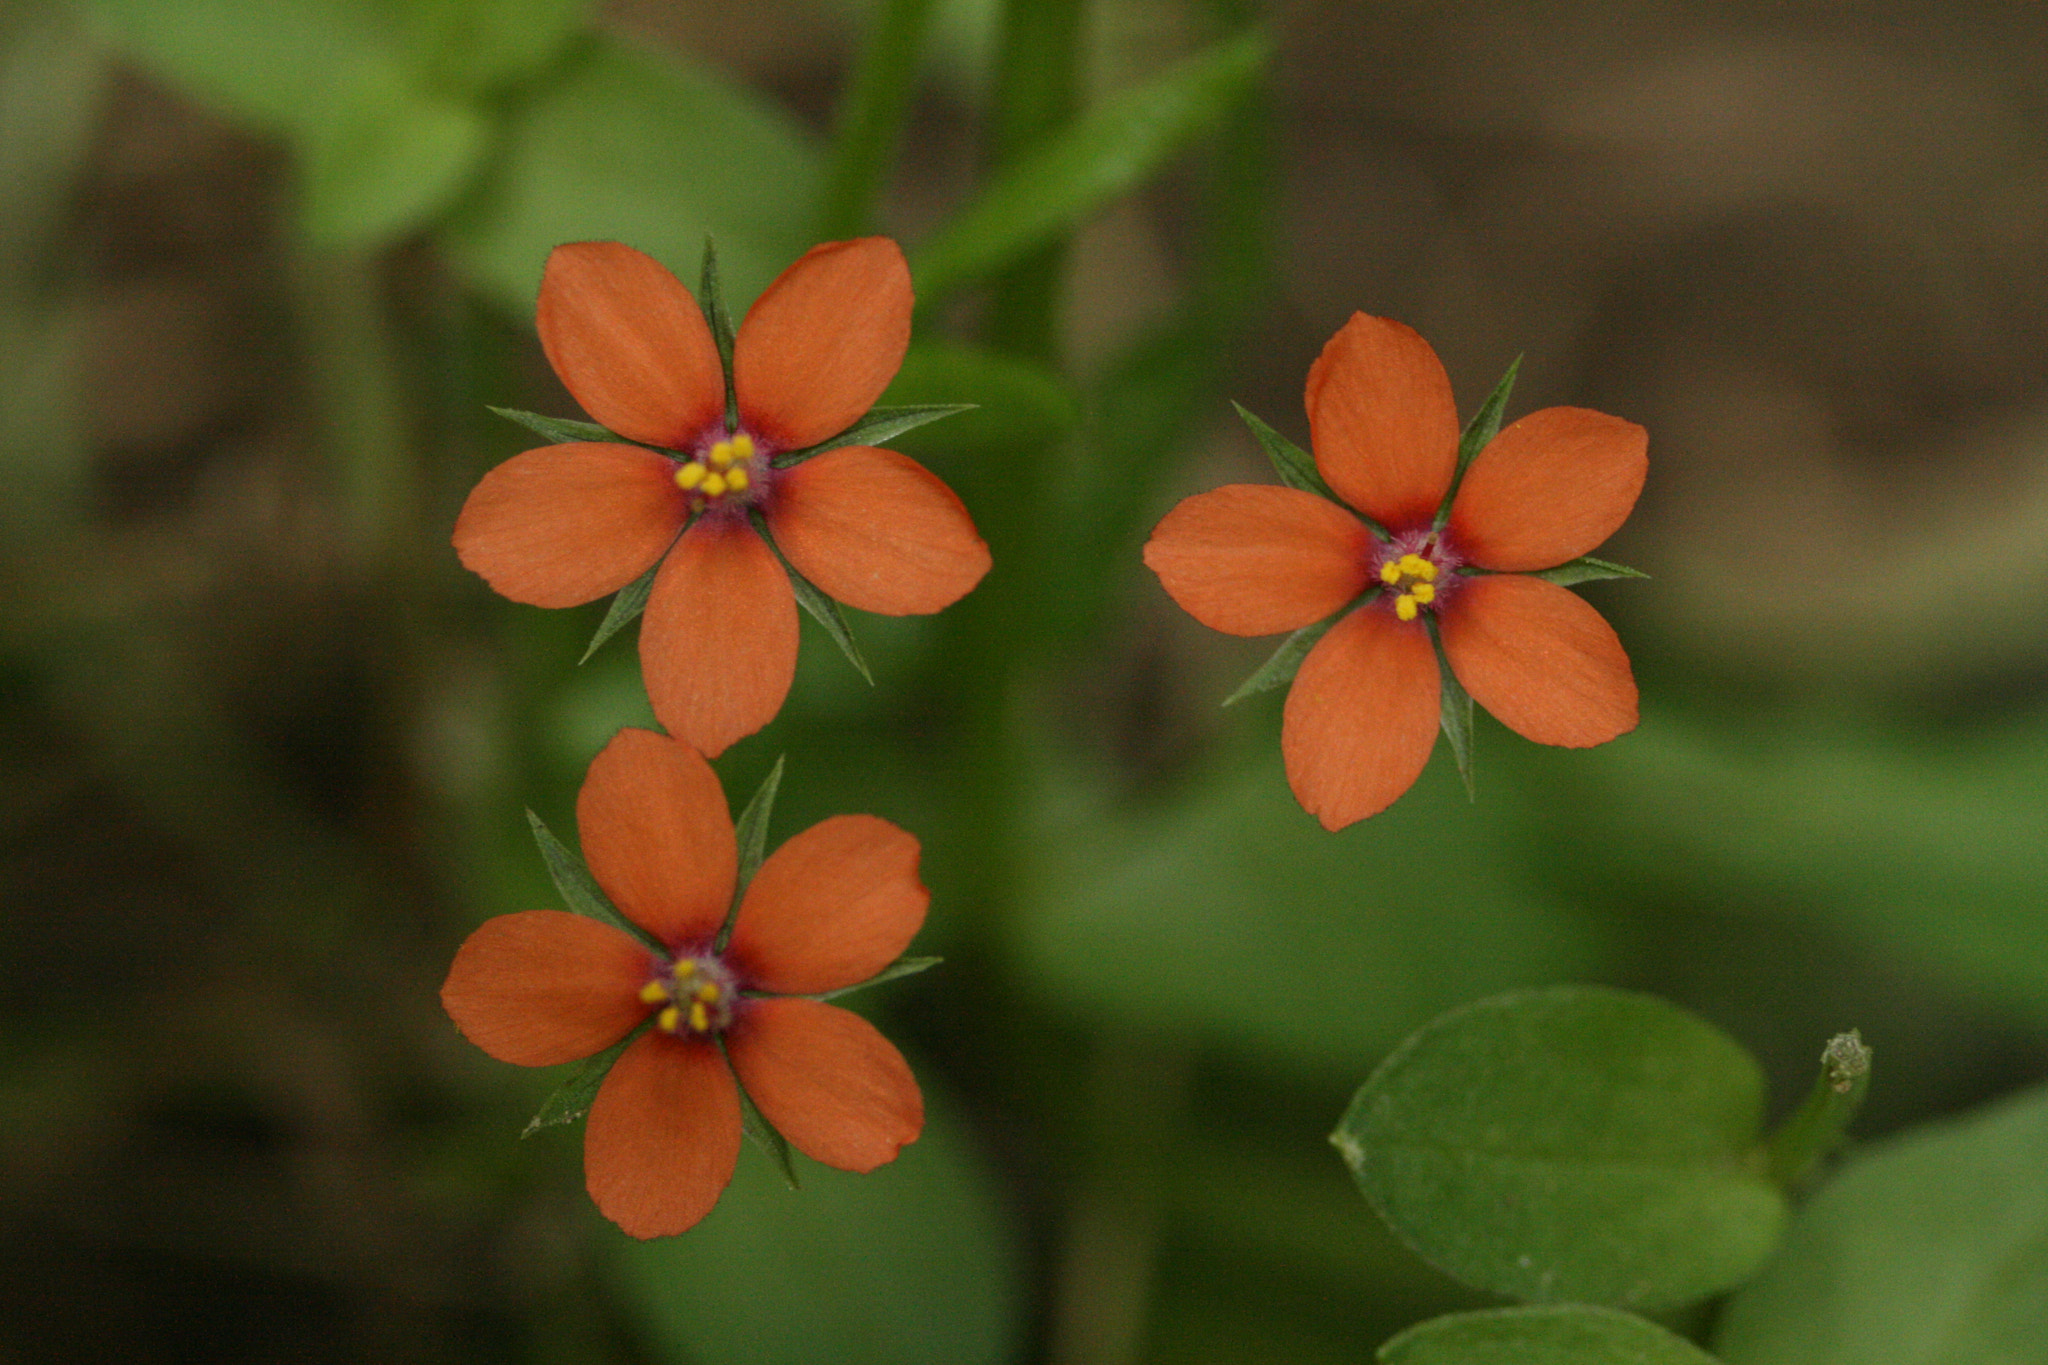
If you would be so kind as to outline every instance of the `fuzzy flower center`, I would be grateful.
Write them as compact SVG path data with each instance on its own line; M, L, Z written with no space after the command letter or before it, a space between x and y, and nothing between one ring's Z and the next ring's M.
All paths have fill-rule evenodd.
M739 431L715 441L678 465L673 477L678 487L691 496L694 504L700 508L710 504L751 500L744 496L758 485L762 458L754 440L746 431Z
M1423 609L1436 607L1442 594L1456 584L1455 570L1460 561L1444 544L1438 534L1427 532L1398 537L1386 547L1377 575L1392 603L1397 618L1404 622L1414 622Z
M723 1030L731 1021L736 986L730 972L713 956L675 958L666 972L646 982L639 995L642 1003L659 1009L655 1023L661 1030L682 1036L707 1035Z

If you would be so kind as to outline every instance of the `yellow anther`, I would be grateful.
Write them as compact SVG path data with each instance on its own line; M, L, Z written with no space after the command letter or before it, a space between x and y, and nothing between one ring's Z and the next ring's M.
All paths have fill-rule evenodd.
M641 1002L648 1005L660 1004L673 998L665 982L654 980L643 986L639 994Z
M712 471L705 476L699 491L710 497L720 497L727 491L728 483L726 476L716 471Z
M719 441L714 445L709 453L709 461L722 471L733 463L735 454L732 443L728 441Z
M694 973L697 969L697 964L694 958L679 958L673 962L673 971L678 978L686 974Z
M706 1007L703 1003L699 1002L690 1005L689 1016L691 1027L698 1032L709 1032L709 1017Z
M1411 586L1408 594L1419 604L1427 605L1433 602L1435 592L1432 582L1424 581Z
M705 981L698 986L694 993L697 1000L706 1004L714 1004L720 999L722 992L717 983L709 981Z
M693 461L684 464L678 469L674 477L678 486L686 491L694 490L704 479L707 472L702 464Z
M671 1005L661 1011L657 1018L657 1024L663 1030L672 1033L676 1031L681 1017L679 1009L675 1005Z
M1416 554L1411 553L1403 555L1399 562L1400 571L1406 576L1419 578L1425 581L1433 581L1436 575L1435 566L1429 561Z
M1404 622L1411 622L1416 619L1418 612L1418 605L1417 598L1411 594L1403 594L1396 599L1395 606L1397 617Z
M741 467L735 467L728 471L725 476L728 491L735 493L744 491L749 485L750 479L745 468Z
M755 453L755 445L750 435L745 432L738 432L731 438L730 444L735 460L743 461L751 459Z
M1391 560L1383 564L1380 574L1383 582L1390 586L1398 582L1402 573L1400 562Z

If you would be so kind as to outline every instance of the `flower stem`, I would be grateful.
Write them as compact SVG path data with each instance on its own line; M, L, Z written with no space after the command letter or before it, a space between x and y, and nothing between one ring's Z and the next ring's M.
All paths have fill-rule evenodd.
M853 237L867 231L888 174L915 89L917 71L933 7L932 0L887 0L851 75L837 112L833 154L820 202L819 235L826 239Z
M1843 1142L1848 1125L1860 1108L1868 1087L1872 1052L1854 1029L1830 1039L1822 1054L1820 1072L1804 1103L1768 1140L1762 1153L1768 1176L1783 1189L1796 1189L1811 1177L1821 1161Z

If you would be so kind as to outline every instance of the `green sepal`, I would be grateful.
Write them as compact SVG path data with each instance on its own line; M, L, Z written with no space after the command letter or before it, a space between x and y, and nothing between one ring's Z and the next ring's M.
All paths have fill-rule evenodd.
M764 861L768 828L773 806L784 771L785 758L779 755L773 767L756 790L737 820L735 828L738 853L738 871L732 905L717 937L716 946L721 953L729 940L740 902L748 885Z
M520 1135L524 1139L543 1129L572 1122L587 1113L603 1080L626 1047L643 1033L652 1022L651 1016L618 1042L601 1052L580 1062L566 1080L551 1094Z
M708 321L720 359L725 388L726 430L731 431L737 428L737 409L733 362L735 334L731 318L724 301L717 268L714 240L707 233L700 276L700 306Z
M743 1132L766 1154L789 1189L793 1191L801 1189L788 1141L758 1109L742 1084L738 1089L741 1102ZM721 1051L725 1045L721 1039Z
M1474 458L1498 433L1505 407L1517 377L1522 357L1518 355L1462 433L1454 476L1434 520L1434 528L1440 530L1447 523L1459 485Z
M823 627L863 678L872 686L874 682L872 674L836 602L820 590L791 565L775 543L764 518L756 508L749 513L753 525L774 552L788 576L797 600Z
M616 593L606 614L578 662L584 662L615 633L640 615L645 607L661 562L657 560L644 574Z
M1588 582L1618 579L1648 579L1649 575L1633 568L1593 557L1589 554L1552 568L1536 572L1530 575L1566 587Z
M592 876L583 860L559 841L536 813L528 809L527 816L549 874L569 910L618 928L658 951L666 951L654 938L619 912Z
M558 444L589 442L599 442L638 445L643 443L631 441L596 423L551 417L530 412L486 405L492 413L515 422Z
M1351 606L1325 619L1295 631L1276 649L1273 655L1221 704L1227 707L1247 697L1285 685L1292 681L1307 653ZM1359 601L1368 601L1380 590L1375 588Z
M1240 404L1233 402L1233 407L1261 444L1282 482L1288 486L1335 501L1337 497L1322 479L1311 455L1290 441ZM1386 539L1385 532L1367 518L1377 534Z
M858 445L877 445L903 433L944 418L975 409L978 404L930 404L875 407L855 425L836 436L807 448L778 455L771 462L775 469L785 469L831 450Z
M903 956L873 976L861 982L819 994L815 998L819 1000L830 1000L892 980L922 972L940 964L944 959L937 956Z
M1440 670L1440 716L1442 729L1451 748L1457 768L1470 800L1477 801L1473 762L1473 699L1456 676L1445 653L1436 620L1432 614L1428 621L1430 638Z

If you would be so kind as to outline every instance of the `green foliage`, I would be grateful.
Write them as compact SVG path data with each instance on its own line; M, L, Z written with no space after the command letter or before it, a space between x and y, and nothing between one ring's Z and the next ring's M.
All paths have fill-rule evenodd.
M492 413L524 426L555 444L590 442L636 444L598 424L586 421L557 418L536 413L487 405Z
M1382 1346L1377 1357L1382 1365L1713 1365L1714 1358L1684 1339L1641 1317L1582 1304L1489 1310L1443 1316L1420 1324Z
M1587 555L1547 570L1538 571L1532 575L1566 587L1588 582L1621 579L1647 579L1649 575L1633 568Z
M584 663L619 630L643 613L662 562L658 562L615 594L604 617L578 661Z
M1781 1253L1728 1303L1716 1335L1716 1349L1732 1365L2045 1365L2048 1356L2048 1089L2035 1089L1957 1121L1919 1129L1858 1154L1796 1215Z
M1497 434L1501 425L1503 413L1518 374L1521 358L1517 357L1482 404L1462 433L1451 487L1437 510L1434 525L1440 530L1449 519L1458 486L1474 458Z
M645 931L621 914L592 876L582 858L561 843L536 813L528 809L527 818L551 878L569 910L611 925L660 951L663 947Z
M578 1063L567 1079L553 1092L521 1133L521 1137L530 1137L541 1130L575 1121L587 1113L605 1077L624 1050L653 1024L651 1016L626 1036L608 1048Z
M1427 619L1431 643L1438 663L1440 682L1440 725L1453 755L1455 765L1469 797L1476 799L1473 750L1474 701L1452 668L1443 646L1435 616Z
M1241 405L1233 402L1233 407L1252 432L1268 456L1279 478L1288 486L1336 501L1335 494L1322 479L1312 456ZM1369 519L1359 514L1385 540L1385 532Z
M786 468L828 451L856 445L879 445L907 432L936 421L973 410L974 404L954 403L876 407L851 428L817 445L775 457L774 467Z
M1303 661L1314 646L1353 607L1347 606L1338 613L1291 633L1261 667L1224 700L1222 705L1228 707L1245 698L1289 684L1296 675Z
M1484 999L1439 1018L1404 1042L1360 1089L1333 1137L1374 1208L1424 1257L1474 1287L1534 1302L1576 1301L1648 1309L1688 1304L1733 1286L1755 1272L1777 1243L1785 1212L1782 1195L1752 1168L1762 1114L1763 1080L1756 1063L1739 1045L1703 1021L1654 997L1604 988L1561 987Z
M783 557L761 513L753 509L750 518L756 530L774 551L786 574L799 604L819 623L864 680L873 685L874 677L836 601L820 590Z
M830 1000L889 981L920 973L942 963L944 959L936 956L906 956L900 958L867 980L821 994L818 999Z

